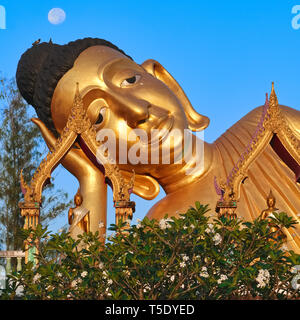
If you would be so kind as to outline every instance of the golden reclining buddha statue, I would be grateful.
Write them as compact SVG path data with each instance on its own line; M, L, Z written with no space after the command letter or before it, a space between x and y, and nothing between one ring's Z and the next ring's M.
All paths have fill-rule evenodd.
M33 120L40 130L49 148L53 147L57 138L63 131L71 111L77 83L79 83L84 108L97 133L104 129L112 129L116 133L117 153L116 160L120 155L121 145L130 150L136 141L129 140L128 136L133 129L142 129L149 137L153 129L164 129L168 132L175 129L182 132L188 129L195 132L204 130L209 124L209 119L195 111L180 85L161 64L154 60L148 60L140 65L113 44L101 39L86 38L63 45L44 43L34 45L24 53L20 60L17 71L17 84L25 100L35 108L38 118ZM151 218L162 219L167 213L170 217L184 212L197 201L214 208L223 191L222 185L238 180L238 206L237 215L246 220L252 220L258 217L265 207L265 202L271 188L276 198L277 207L299 221L300 205L300 111L279 104L273 87L270 97L263 106L257 107L236 123L213 143L203 142L203 165L196 166L197 158L191 157L180 164L174 160L182 143L181 139L173 139L170 152L172 161L168 164L163 163L161 154L167 146L164 139L160 139L158 144L159 158L156 163L151 163L150 151L146 162L142 163L130 163L130 161L117 161L120 169L125 178L129 179L133 168L136 175L133 192L145 199L154 199L162 186L167 195L152 207L146 216ZM104 232L106 225L106 182L103 174L94 160L96 156L89 153L79 141L62 160L62 165L78 179L84 207L89 211L90 230ZM288 246L298 252L300 247L300 229L298 225L295 230L288 231ZM199 138L193 135L191 144L192 154L196 156L196 148ZM193 174L186 174L187 169L194 168ZM268 140L264 130L270 133ZM121 126L124 134L120 134Z

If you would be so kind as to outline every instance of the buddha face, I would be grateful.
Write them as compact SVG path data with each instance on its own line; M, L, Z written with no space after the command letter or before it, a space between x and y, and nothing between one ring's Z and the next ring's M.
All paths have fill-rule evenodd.
M275 206L275 199L273 198L268 198L267 201L268 206L272 208L273 207Z
M128 141L128 137L133 129L142 129L147 135L141 139L142 145L149 146L159 141L159 148L163 148L163 142L173 128L178 132L183 132L191 124L195 126L199 125L201 129L209 123L200 123L209 121L194 111L176 81L162 68L157 72L153 61L139 65L114 49L104 46L93 46L82 52L75 62L74 67L65 74L56 87L52 100L51 109L53 122L57 130L61 132L66 124L73 102L77 82L79 83L80 91L84 102L84 106L91 121L95 126L97 131L106 128L112 129L116 136L117 145L126 145L128 150L136 141ZM173 140L171 154L182 142L182 137ZM164 134L158 137L151 135L152 129L164 130ZM188 107L191 111L192 115L189 120L186 115ZM179 96L173 93L179 91ZM145 171L145 164L142 170Z
M74 201L76 206L80 206L82 203L82 197L80 195L76 194L74 198Z

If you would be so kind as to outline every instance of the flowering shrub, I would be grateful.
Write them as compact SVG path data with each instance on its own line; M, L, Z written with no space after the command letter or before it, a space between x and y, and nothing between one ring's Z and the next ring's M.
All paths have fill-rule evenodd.
M191 208L178 218L166 218L158 221L145 218L122 234L121 229L126 224L112 225L110 229L115 233L104 246L99 239L99 234L86 233L74 241L67 232L50 235L48 231L40 226L34 232L34 237L40 239L40 245L38 257L39 264L35 267L29 262L20 273L11 274L7 289L2 295L3 299L16 299L16 289L21 286L23 290L22 299L238 299L258 298L263 299L288 299L300 297L295 283L295 272L300 264L300 256L283 248L283 240L275 240L268 221L258 219L253 222L244 222L236 219L230 220L225 218L213 219L207 215L209 208L196 202L196 208ZM273 222L282 227L290 228L297 223L283 213L274 214Z

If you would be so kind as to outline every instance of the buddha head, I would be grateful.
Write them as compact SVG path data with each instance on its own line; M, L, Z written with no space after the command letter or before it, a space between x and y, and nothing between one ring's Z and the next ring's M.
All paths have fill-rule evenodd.
M272 190L270 190L270 192L267 198L267 202L268 208L274 208L276 203L276 200L272 192Z
M74 197L74 202L76 206L77 207L78 207L82 204L83 200L82 196L81 195L80 190L79 188L75 196Z
M76 88L76 82L80 87L80 93L83 99L84 106L90 119L97 131L106 128L111 129L115 132L118 144L126 144L128 150L134 142L128 141L127 137L133 129L142 129L147 135L147 143L152 144L151 129L165 130L167 136L171 130L176 129L181 133L185 128L196 132L205 129L209 123L209 119L197 113L194 109L180 86L161 64L154 60L148 60L139 65L121 50L111 43L101 39L86 38L64 45L57 45L52 43L43 43L35 45L24 53L19 62L16 78L21 93L28 103L34 107L40 120L57 136L64 128L71 110ZM173 140L172 149L183 142ZM163 147L164 136L159 136L160 147ZM120 128L125 134L120 135ZM138 168L134 169L138 172Z

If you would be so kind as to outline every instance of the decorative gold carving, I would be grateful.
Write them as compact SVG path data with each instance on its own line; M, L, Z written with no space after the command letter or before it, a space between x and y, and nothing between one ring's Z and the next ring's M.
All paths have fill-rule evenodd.
M41 163L35 173L29 185L25 182L22 171L20 177L22 190L24 194L25 202L20 202L21 215L25 217L24 229L35 228L38 223L43 188L50 179L53 171L74 144L78 136L81 135L82 140L92 152L100 157L100 161L104 159L104 155L96 151L101 145L96 139L96 132L89 119L84 109L82 98L79 91L79 84L77 83L73 106L65 128L51 151ZM126 220L133 215L135 203L130 201L130 194L133 188L134 182L134 172L129 184L126 184L124 179L117 165L110 162L103 161L103 165L105 170L105 175L111 182L113 186L114 203L117 203L116 207L117 221L119 216L122 215L122 220L126 215ZM28 253L25 260L28 261ZM122 206L119 205L122 201Z
M271 141L275 133L276 134L285 148L297 162L300 166L300 142L294 135L288 125L285 118L282 113L279 106L277 97L274 88L274 83L272 83L272 89L269 101L267 96L260 123L259 123L256 131L251 141L232 170L227 179L227 183L221 183L220 188L223 194L223 198L229 200L230 194L234 194L237 201L240 197L240 190L241 182L246 178L249 167L265 149Z
M237 202L234 200L231 200L227 201L218 201L216 207L216 211L218 214L218 218L225 217L231 219L236 219L237 217L236 211L237 207Z
M68 121L64 131L66 130L70 130L74 131L78 135L90 129L92 125L91 124L90 120L87 115L83 104L82 98L79 91L79 83L76 83L76 91L74 99L73 106L71 110L71 113L68 119Z
M268 116L263 126L268 130L277 135L283 145L286 149L293 157L300 166L300 142L293 133L288 124L279 107L278 100L274 88L274 83L272 83L272 91L270 97L268 112Z

